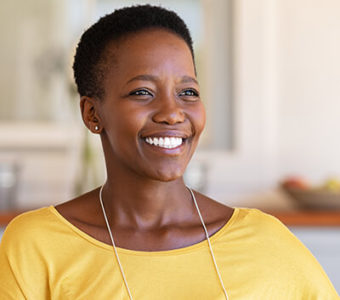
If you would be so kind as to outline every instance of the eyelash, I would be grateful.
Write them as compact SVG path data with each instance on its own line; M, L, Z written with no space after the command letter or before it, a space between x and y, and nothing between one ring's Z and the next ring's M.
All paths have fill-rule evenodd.
M194 89L188 89L181 91L179 94L179 96L186 97L191 97L198 98L199 96L199 92ZM149 91L146 89L138 89L140 90L136 90L129 93L129 96L142 96L140 97L147 96L153 96L153 94ZM188 92L191 94L186 94Z
M152 97L152 93L145 89L140 89L138 90L132 91L132 92L128 94L131 96L147 96L151 95Z
M180 93L180 95L183 94L183 96L195 97L199 97L199 93L194 89L187 89L183 91ZM187 93L185 92L190 92L190 95L186 95L182 93Z

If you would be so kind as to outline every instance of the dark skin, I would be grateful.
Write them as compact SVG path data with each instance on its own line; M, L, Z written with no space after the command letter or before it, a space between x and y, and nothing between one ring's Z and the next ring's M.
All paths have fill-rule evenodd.
M81 110L84 123L93 133L100 134L107 168L107 179L103 191L103 201L117 247L142 251L159 251L180 248L197 243L205 239L205 235L191 196L184 183L182 176L194 152L205 123L205 111L199 96L199 87L196 77L193 60L188 45L179 37L160 28L138 32L110 45L107 51L108 70L103 83L105 93L103 99L97 99L86 97L81 97ZM75 226L96 239L107 244L111 243L99 202L99 188L56 207L60 214ZM210 236L218 231L231 217L233 209L217 202L195 191L197 201ZM151 145L145 141L146 137L179 137L183 139L182 145L172 149Z

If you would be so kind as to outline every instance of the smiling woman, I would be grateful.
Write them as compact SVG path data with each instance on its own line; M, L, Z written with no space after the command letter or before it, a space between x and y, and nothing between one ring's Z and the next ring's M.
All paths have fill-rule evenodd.
M117 167L122 165L124 174L127 166L137 174L143 176L143 180L152 178L156 180L167 181L179 178L183 173L193 153L205 123L204 108L199 96L199 87L195 78L195 70L191 52L185 41L176 34L158 28L145 30L137 34L131 34L129 38L120 41L118 46L113 44L108 47L106 56L111 57L119 57L112 68L107 71L103 86L104 92L100 102L87 96L81 97L81 102L85 124L91 129L98 123L98 133L103 133L101 137L107 166L112 166L118 175ZM170 138L181 139L181 144L174 148L170 148ZM157 138L156 142L151 145L145 141ZM111 170L107 169L109 181ZM127 177L125 183L131 185Z
M85 126L94 134L100 135L106 163L107 179L103 186L55 207L44 208L26 213L14 219L5 231L0 248L0 299L234 299L338 299L337 294L319 264L306 248L275 218L255 209L233 208L221 204L186 187L183 180L183 174L195 150L205 123L205 111L200 98L190 34L184 22L173 12L159 7L145 5L120 9L102 18L84 33L78 46L74 64L74 73L80 96L81 112Z

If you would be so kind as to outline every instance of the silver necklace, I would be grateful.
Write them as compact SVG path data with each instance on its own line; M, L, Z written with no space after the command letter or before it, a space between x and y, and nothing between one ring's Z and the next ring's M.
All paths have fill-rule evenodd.
M129 296L130 300L133 300L126 278L123 268L121 264L115 244L111 229L108 220L104 206L102 198L102 192L104 185L100 188L99 194L99 198L103 213L103 214L107 227L111 240L116 259L119 266L120 270L126 289ZM208 232L207 230L199 209L197 203L195 196L192 190L188 187L187 187L191 194L194 203L196 208L206 235L206 239L208 243L212 259L222 288L225 296L227 300L229 300L229 298L219 271L210 241Z

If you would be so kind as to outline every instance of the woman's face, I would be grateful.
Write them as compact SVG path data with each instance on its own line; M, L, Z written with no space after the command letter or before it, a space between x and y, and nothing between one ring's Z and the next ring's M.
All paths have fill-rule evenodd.
M100 125L103 129L102 134L104 149L107 162L117 165L144 177L162 181L169 181L181 177L196 147L205 123L205 111L199 95L199 86L196 79L195 70L190 50L186 43L176 35L160 29L152 29L133 34L108 49L109 66L104 83L105 98L98 102L99 106Z

